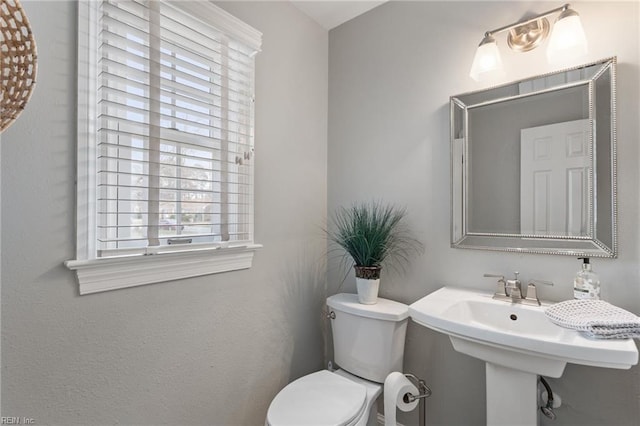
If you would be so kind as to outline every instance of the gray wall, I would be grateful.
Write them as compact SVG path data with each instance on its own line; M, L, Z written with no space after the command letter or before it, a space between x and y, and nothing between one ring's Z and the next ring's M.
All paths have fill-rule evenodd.
M102 425L106 424L175 425L233 425L262 424L270 400L290 380L322 367L324 341L319 311L324 298L325 268L320 260L326 246L318 230L326 214L327 32L287 3L237 3L221 6L264 33L262 52L257 57L256 150L256 240L265 247L256 253L253 269L79 297L74 275L61 264L75 255L74 215L76 64L76 6L74 2L24 1L24 6L33 27L39 50L38 85L24 114L2 137L2 416L29 416L41 425Z
M481 277L484 272L508 274L519 270L523 279L537 278L555 281L555 287L542 289L545 299L562 300L572 298L572 279L580 264L572 257L485 252L449 248L449 96L483 88L468 77L474 51L484 32L518 20L526 15L556 8L558 3L534 2L390 2L329 32L329 75L328 212L355 200L382 199L407 206L412 227L428 248L403 277L383 271L380 295L409 303L447 284L490 290L495 282ZM600 274L604 299L640 314L639 152L640 11L638 2L613 3L608 1L571 3L581 16L589 42L589 56L584 62L618 55L619 259L594 259L594 269ZM434 391L428 402L427 425L477 425L485 423L484 363L454 352L447 338L410 323L406 342L405 369L425 378ZM568 365L562 378L549 381L564 400L555 425L637 425L640 418L640 366L623 371ZM544 47L524 54L507 51L504 34L497 37L507 72L506 82L555 70L547 64ZM343 278L336 261L329 262L328 283L337 283ZM406 424L418 424L415 411L398 418ZM350 275L343 288L354 292L354 280Z

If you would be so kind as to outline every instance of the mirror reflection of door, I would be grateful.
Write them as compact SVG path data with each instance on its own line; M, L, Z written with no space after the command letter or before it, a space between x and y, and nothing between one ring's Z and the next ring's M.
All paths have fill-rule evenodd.
M590 164L589 151L590 120L585 119L523 129L521 131L521 234L536 235L588 236L588 215L589 171Z

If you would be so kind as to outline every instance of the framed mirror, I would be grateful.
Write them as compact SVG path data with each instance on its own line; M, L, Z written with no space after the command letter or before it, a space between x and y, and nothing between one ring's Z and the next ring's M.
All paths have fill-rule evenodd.
M617 257L616 202L616 57L569 69L534 77L483 90L450 97L451 151L451 247L521 252L598 257Z

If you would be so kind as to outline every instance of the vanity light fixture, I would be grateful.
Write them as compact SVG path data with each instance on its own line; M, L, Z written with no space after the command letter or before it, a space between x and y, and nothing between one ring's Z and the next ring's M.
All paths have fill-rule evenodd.
M470 73L471 77L477 81L498 77L504 74L500 55L494 35L508 30L507 45L513 50L520 52L526 52L535 48L551 33L549 44L547 50L547 59L552 63L557 63L572 60L587 53L587 43L585 34L578 13L572 9L568 3L560 7L548 11L526 20L504 26L494 30L486 32L476 51ZM560 12L552 29L550 23L545 17Z

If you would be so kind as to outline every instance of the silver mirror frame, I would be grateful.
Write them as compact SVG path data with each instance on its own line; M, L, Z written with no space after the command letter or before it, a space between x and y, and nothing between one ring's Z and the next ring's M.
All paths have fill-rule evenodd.
M450 101L451 201L451 247L512 252L613 258L617 257L617 172L616 131L616 56L602 60L477 91L451 96ZM468 227L469 181L469 162L464 160L462 166L458 166L460 151L454 152L454 146L462 138L462 153L464 159L469 158L468 110L481 105L503 102L561 90L586 84L589 96L588 115L592 127L589 143L590 163L588 205L589 221L586 235L575 236L557 235L537 235L502 233L470 232ZM603 75L609 76L610 118L609 126L602 126L606 133L596 133L597 106L594 102L595 90L597 82L606 84ZM541 89L515 95L509 92L513 87L545 79L550 80L573 71L594 71L589 77L552 85ZM597 197L597 174L604 170L602 182L610 181L610 195ZM596 145L598 135L602 142ZM609 140L604 149L602 144L607 142L607 135ZM600 152L593 153L598 146ZM600 155L601 165L597 164ZM599 239L599 234L606 237Z

